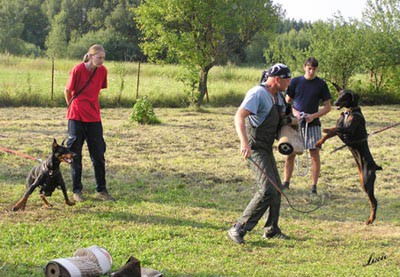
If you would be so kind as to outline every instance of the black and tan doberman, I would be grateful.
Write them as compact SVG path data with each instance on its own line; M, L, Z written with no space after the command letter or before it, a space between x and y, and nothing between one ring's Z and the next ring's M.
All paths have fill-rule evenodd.
M361 187L365 191L368 196L371 207L371 213L366 223L367 225L372 224L376 217L377 205L377 201L374 195L374 185L376 177L376 170L382 170L382 168L376 164L373 158L368 145L368 134L366 130L366 122L364 117L358 104L359 99L359 95L349 90L342 90L339 94L338 98L334 104L338 109L345 107L346 111L342 112L334 128L323 129L323 132L326 133L316 144L317 147L321 146L326 140L337 135L348 147L355 159L358 168Z
M51 196L54 191L57 187L60 187L63 193L66 204L70 206L75 205L74 201L69 200L67 193L66 188L60 169L60 163L62 162L71 163L75 154L68 150L63 144L60 146L54 138L52 145L52 152L49 157L49 158L42 162L37 166L33 167L28 176L26 182L27 190L24 195L12 208L13 211L24 210L29 197L37 187L40 187L40 196L44 203L44 206L48 208L53 206L47 201L46 196Z

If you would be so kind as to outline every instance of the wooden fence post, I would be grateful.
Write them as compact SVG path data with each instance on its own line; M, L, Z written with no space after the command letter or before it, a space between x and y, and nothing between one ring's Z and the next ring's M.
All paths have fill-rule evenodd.
M136 93L136 101L139 97L139 85L140 75L140 71L141 61L139 61L138 66L138 73L137 78Z
M52 56L52 60L51 75L51 101L55 100L54 99L54 56Z

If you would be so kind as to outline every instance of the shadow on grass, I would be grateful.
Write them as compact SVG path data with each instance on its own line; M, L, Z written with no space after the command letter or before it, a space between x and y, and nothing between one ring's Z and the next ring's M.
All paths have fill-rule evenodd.
M140 183L140 187L136 188L134 183L132 192L124 191L130 199L129 194L144 201L177 206L183 206L216 209L220 211L232 212L236 212L238 217L251 199L255 190L255 186L247 180L233 178L224 180L217 176L212 174L192 171L185 174L172 174L164 172L157 172L158 181L157 185L151 180L155 178L152 174L141 176L141 180L146 180ZM282 196L281 216L289 217L295 219L311 218L317 220L347 222L360 222L362 225L367 220L370 213L370 206L367 195L361 190L355 192L348 188L344 188L337 191L331 192L321 190L317 197L310 194L307 189L298 189L284 190L292 204L297 210L304 211L304 213L296 211L290 207L286 199ZM379 207L376 222L385 214L385 220L391 222L397 220L394 213L388 210L396 200L379 194L377 196ZM312 212L307 212L319 206L320 208ZM129 203L128 199L124 200Z
M103 213L97 212L96 216L102 219L106 219L111 221L134 222L138 222L141 224L169 225L176 226L180 226L196 228L208 229L221 230L225 230L226 226L219 225L213 224L206 222L201 222L193 220L183 219L173 217L153 215L141 215L130 212L105 212Z
M143 174L135 174L130 171L129 176L139 176L130 182L122 178L124 174L114 171L109 179L109 189L116 198L128 204L142 201L179 207L187 207L202 208L234 213L239 217L255 192L255 187L250 179L249 180L236 177L232 178L222 178L214 174L196 171L182 173L161 171ZM362 190L352 192L352 188L335 188L334 192L325 192L321 189L320 194L325 196L322 207L311 213L300 213L291 208L282 196L281 216L298 220L309 219L328 221L351 222L358 222L363 225L370 213L370 208L367 196ZM212 224L182 219L154 215L146 216L127 213L111 212L110 218L123 221L139 220L137 222L162 223L171 223L175 225L192 226L203 228L223 229L227 226L217 226ZM20 186L21 193L15 194L14 189L8 193L3 191L3 197L8 197L7 205L3 201L2 207L8 208L22 196L21 192L25 190L25 175L0 171L0 185ZM306 189L298 188L292 188L288 191L284 191L295 208L304 211L310 210L321 204L321 199L312 199ZM379 206L377 216L376 223L383 219L389 222L397 222L396 211L391 209L397 206L394 198L377 194ZM72 194L69 173L65 172L64 176L67 183L69 196ZM85 190L94 192L94 185L86 185ZM93 176L87 176L85 181L89 184L93 182ZM37 200L37 192L33 192L32 199ZM60 190L55 190L56 197L62 194ZM234 221L237 217L229 219ZM107 213L102 215L107 217Z
M285 216L291 218L301 220L306 217L316 220L346 222L356 222L359 224L364 225L370 214L371 208L366 194L362 191L355 192L348 188L344 188L341 194L337 193L325 193L325 199L323 205L317 210L311 213L300 213L290 208L285 199L283 200L281 210L286 210ZM385 221L392 222L397 222L395 211L391 211L390 208L393 204L397 202L395 198L384 197L379 195L376 195L378 202L377 218L374 223L378 223L385 216ZM294 204L295 207L303 210L310 209L316 206L316 203L305 204L300 201L306 194L305 190L299 189L298 190L290 192L289 197L292 200L297 200ZM349 194L351 191L351 197Z

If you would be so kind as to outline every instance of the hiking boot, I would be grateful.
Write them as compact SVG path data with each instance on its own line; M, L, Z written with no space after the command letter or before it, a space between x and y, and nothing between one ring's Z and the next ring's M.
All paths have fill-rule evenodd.
M288 182L284 182L283 185L283 190L288 189L289 189L290 183Z
M236 223L235 225L228 230L228 237L233 241L238 244L243 244L245 243L244 238L245 232L240 224Z
M115 199L106 191L100 191L102 192L97 192L96 195L97 198L105 201L115 201Z
M311 188L311 193L316 194L317 194L317 185L312 185Z
M81 192L77 192L73 194L73 199L77 202L81 202L85 201L85 200Z
M263 235L263 238L268 239L273 239L288 240L289 238L288 236L281 232L275 232L269 233L265 232Z

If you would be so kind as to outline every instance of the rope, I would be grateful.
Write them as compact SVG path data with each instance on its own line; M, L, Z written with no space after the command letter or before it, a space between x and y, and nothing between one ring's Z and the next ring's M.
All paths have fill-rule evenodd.
M38 158L36 158L27 154L26 154L13 150L0 146L0 150L7 153L12 154L25 158L25 159L29 159L35 161L42 162L42 160Z
M309 210L305 210L307 211L300 210L294 207L287 196L280 188L276 183L276 182L272 180L264 170L250 157L249 159L260 171L275 188L280 194L284 196L284 197L287 201L290 207L294 210L300 213L309 213L313 212L322 207L325 203L325 200L322 204L318 205L316 208Z
M367 138L362 139L357 141L352 142L352 144L353 144L368 140L368 136L372 136L378 133L382 132L386 130L397 126L400 125L400 122L394 124L383 128L373 132L370 134L368 134ZM344 148L349 145L345 144L344 144L341 146L336 148L329 153L331 154Z
M304 130L304 132L302 132L304 143L305 156L306 166L306 171L302 173L300 173L300 160L299 155L296 156L297 176L305 176L308 174L309 170L309 160L307 148L308 130L308 122L306 122ZM300 113L300 116L304 119L304 112Z

